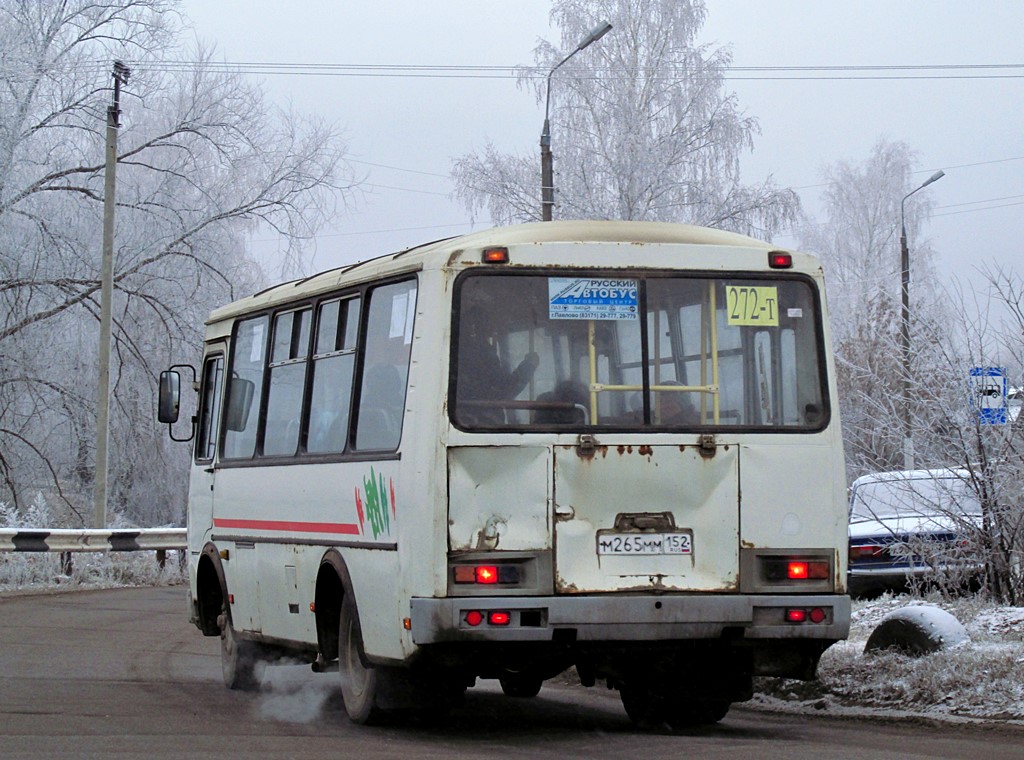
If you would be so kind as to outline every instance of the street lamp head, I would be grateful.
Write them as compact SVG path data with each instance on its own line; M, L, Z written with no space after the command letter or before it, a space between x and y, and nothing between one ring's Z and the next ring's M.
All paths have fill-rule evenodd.
M922 188L940 179L945 175L943 170L938 170L925 181L921 186Z
M600 39L612 29L612 25L606 21L604 21L591 30L587 37L580 42L577 47L577 51L581 50Z

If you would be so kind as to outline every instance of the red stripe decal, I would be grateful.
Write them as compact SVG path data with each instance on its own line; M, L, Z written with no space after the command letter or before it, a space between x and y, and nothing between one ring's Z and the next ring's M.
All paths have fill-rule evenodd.
M319 533L353 535L359 535L359 528L356 524L334 523L325 523L271 520L258 520L215 518L213 522L214 526L220 528L248 529L298 533Z

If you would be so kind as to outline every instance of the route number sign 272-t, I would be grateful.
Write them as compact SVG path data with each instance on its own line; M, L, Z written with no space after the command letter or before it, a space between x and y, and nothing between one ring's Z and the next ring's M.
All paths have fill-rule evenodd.
M726 285L728 325L733 326L778 326L779 322L778 313L778 287Z

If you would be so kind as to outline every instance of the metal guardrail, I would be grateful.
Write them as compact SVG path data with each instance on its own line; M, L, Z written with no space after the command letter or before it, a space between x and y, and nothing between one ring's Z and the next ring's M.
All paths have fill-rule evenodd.
M151 551L184 550L187 545L185 528L159 528L155 529L0 529L0 551L27 552L89 552L112 551Z
M0 529L0 552L60 552L62 572L70 576L72 568L72 553L119 551L154 551L161 569L165 566L167 550L179 550L179 566L184 569L187 545L186 528L158 528L154 529Z

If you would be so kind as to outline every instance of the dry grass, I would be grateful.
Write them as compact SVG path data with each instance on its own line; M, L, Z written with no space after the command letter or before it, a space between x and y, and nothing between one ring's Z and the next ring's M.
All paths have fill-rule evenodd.
M1004 720L1024 718L1024 608L996 606L975 598L952 600L885 596L878 600L855 603L850 640L832 646L821 659L818 682L805 683L781 679L758 679L757 687L761 701L769 699L808 704L814 708L855 707L911 712L936 716L945 715ZM872 631L890 611L913 604L933 604L954 615L966 628L971 641L921 657L912 657L894 652L864 653L864 644Z

